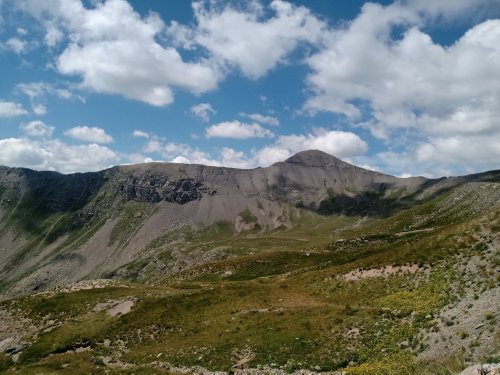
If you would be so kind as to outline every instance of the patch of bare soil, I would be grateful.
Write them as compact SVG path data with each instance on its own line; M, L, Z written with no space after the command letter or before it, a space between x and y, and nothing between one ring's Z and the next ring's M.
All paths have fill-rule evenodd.
M108 279L95 279L91 280L84 280L74 283L65 285L60 287L56 287L53 291L59 293L69 293L78 291L83 290L87 290L103 288L113 285L115 281Z
M425 268L416 264L411 265L395 266L390 265L379 268L369 269L356 269L349 272L339 277L347 281L355 281L363 279L373 278L380 277L388 277L395 274L404 273L409 273L413 274L419 272L429 272L429 268Z
M135 303L135 299L131 299L127 300L113 300L102 303L98 303L93 310L95 312L99 312L105 310L107 314L113 317L124 315L130 312Z

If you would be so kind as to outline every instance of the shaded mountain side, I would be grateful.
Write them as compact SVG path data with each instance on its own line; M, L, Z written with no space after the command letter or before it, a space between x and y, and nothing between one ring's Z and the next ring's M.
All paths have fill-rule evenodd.
M214 258L232 256L231 251L217 249L208 256L203 247L193 249L188 262L181 247L174 244L186 242L184 234L197 228L212 226L224 229L227 236L264 233L293 227L307 215L324 215L339 214L357 216L387 215L395 210L406 209L470 181L495 181L500 173L492 172L479 175L431 180L421 177L399 178L360 168L319 151L304 151L269 167L248 170L168 163L152 163L114 167L100 172L65 175L54 172L37 172L21 168L0 167L0 288L22 291L38 290L65 282L113 274L126 265L168 250L168 257L175 257L161 272L176 272L175 267L186 267L193 262L202 263Z

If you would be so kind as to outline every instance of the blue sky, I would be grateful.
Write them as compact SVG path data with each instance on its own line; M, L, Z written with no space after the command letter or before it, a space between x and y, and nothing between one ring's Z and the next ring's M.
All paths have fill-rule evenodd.
M0 0L0 164L68 173L103 169L112 165L150 161L167 161L249 168L268 166L304 149L320 149L355 164L399 176L422 175L435 177L471 173L500 168L500 0L410 0L369 2L336 0L326 1L270 1L50 0Z

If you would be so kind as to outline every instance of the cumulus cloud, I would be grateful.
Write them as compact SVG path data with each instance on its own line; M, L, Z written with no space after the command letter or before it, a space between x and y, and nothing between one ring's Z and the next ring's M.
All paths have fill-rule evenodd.
M28 114L28 112L23 108L22 104L14 102L8 101L4 101L0 100L0 118L8 118L15 117Z
M33 111L36 115L41 116L45 115L47 112L47 107L41 104L35 104L32 106L33 110Z
M175 49L161 44L157 41L165 26L158 14L152 13L142 18L126 0L111 0L104 2L95 2L93 8L86 8L80 1L62 0L55 2L40 2L36 0L24 0L21 4L22 8L40 21L46 30L45 42L51 47L59 43L67 43L55 63L58 72L67 75L76 75L82 77L82 86L96 92L118 94L131 99L142 101L155 106L167 105L173 101L172 87L180 87L195 93L202 93L215 88L219 79L219 73L204 59L194 62L185 62Z
M256 161L256 164L265 167L284 160L292 156L292 152L290 149L286 148L277 145L265 147L257 151L256 152L254 157Z
M273 133L267 129L264 128L260 125L255 123L251 124L242 123L242 122L236 120L234 121L222 122L211 126L207 128L205 133L207 138L212 138L216 137L221 138L230 138L239 139L258 138L273 137Z
M264 115L258 113L248 114L245 113L241 113L242 116L249 118L254 121L258 123L273 126L278 126L280 123L278 118L272 116Z
M96 127L81 126L77 126L66 131L64 134L70 137L81 141L102 144L109 143L113 141L112 137L106 133L104 129Z
M159 156L163 160L168 162L186 164L199 164L213 166L220 166L236 168L252 168L256 166L256 160L252 157L248 157L244 152L235 150L231 148L225 147L218 151L215 156L186 144L170 142L165 142L156 137L156 139L148 141L144 148L144 152L149 153L153 153ZM147 156L140 154L133 154L132 162L142 163L144 158L152 161L153 159Z
M133 164L149 163L154 161L156 161L151 158L139 153L134 153L127 155L127 157L130 163Z
M206 122L210 121L210 116L217 113L217 111L213 109L213 107L208 103L201 103L191 107L190 112L195 116Z
M148 139L150 138L150 134L146 132L139 130L134 130L132 134L134 137L139 138L144 138Z
M13 37L9 39L4 43L4 48L8 49L16 53L17 54L21 54L27 51L28 44L26 41L16 37Z
M52 134L55 128L46 124L43 121L37 120L26 123L20 126L21 130L26 134L31 137L50 137Z
M209 154L205 152L185 144L181 144L170 142L165 144L162 144L160 148L157 152L166 160L177 163L194 164L199 164L215 166L219 166L221 165L219 161L213 159Z
M252 158L247 157L247 156L244 152L235 150L228 147L224 147L220 152L221 165L227 167L245 169L256 167L255 162Z
M500 10L500 5L497 0L483 0L479 1L475 0L442 0L438 1L432 0L407 0L402 3L410 8L423 13L429 16L438 17L443 17L446 19L454 19L452 18L463 16L464 13L471 12L476 14L487 11L492 16Z
M170 26L168 32L171 37L186 48L192 48L196 45L201 46L208 51L212 60L216 61L219 65L239 68L244 75L253 79L260 78L280 63L284 62L286 58L301 42L316 43L322 35L325 24L311 13L307 8L279 0L273 0L267 9L257 2L250 2L244 7L237 8L230 4L223 5L219 2L201 1L194 2L193 7L197 26L191 28L174 23Z
M492 137L488 135L457 135L449 137L435 137L431 138L426 142L419 145L416 151L417 160L421 162L429 162L447 164L449 165L459 163L468 163L472 160L477 164L489 165L498 168L498 163L500 159L500 136Z
M321 128L316 128L313 133L294 135L283 135L278 138L275 143L256 152L256 158L258 165L266 166L275 162L281 161L298 152L311 149L320 150L340 158L344 158L362 154L366 152L368 148L367 143L354 133L335 130L329 130Z
M57 84L39 81L41 82L37 82L21 83L16 86L16 91L25 95L29 98L33 112L37 115L42 116L46 114L48 110L45 104L46 100L46 96L53 96L61 99L68 100L78 99L82 102L86 101L80 94L76 93L74 87L69 88L70 84Z
M40 170L54 170L66 173L101 170L117 163L119 159L118 155L113 151L106 147L100 146L95 144L72 146L55 139L41 140L9 138L0 140L0 164L15 167L25 167Z
M163 146L162 147L162 143L158 138L154 137L152 138L154 139L149 139L147 143L144 148L144 151L150 153L156 153L161 151Z
M40 81L40 82L21 83L16 86L16 90L28 96L31 100L36 101L43 97L47 95L53 95L59 98L64 99L78 99L84 103L84 99L79 95L63 85L58 85L50 83Z
M500 20L489 20L473 27L451 47L444 47L433 42L429 35L420 30L419 26L422 20L415 11L398 3L388 6L365 4L360 15L344 29L332 31L323 50L310 57L307 61L313 72L308 76L307 81L314 94L305 105L309 109L342 113L354 120L362 115L363 107L367 102L373 113L373 121L368 125L376 136L387 137L391 130L402 128L423 129L430 132L461 132L464 126L471 130L470 118L474 118L474 126L478 131L493 128L500 101L500 76L494 72L500 71ZM399 40L392 33L395 27L402 27L405 31ZM454 122L454 126L435 126Z

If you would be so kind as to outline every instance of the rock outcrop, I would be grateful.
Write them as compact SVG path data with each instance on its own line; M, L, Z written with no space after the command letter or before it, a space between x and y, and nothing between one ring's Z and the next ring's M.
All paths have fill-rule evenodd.
M172 203L184 204L194 200L200 200L204 193L212 195L216 193L214 190L204 187L202 183L192 178L183 178L176 180L172 179L168 175L154 174L147 172L139 176L129 175L119 180L119 192L129 200L133 200L141 202L157 203L163 200Z

